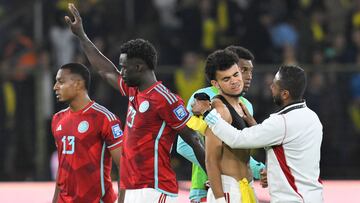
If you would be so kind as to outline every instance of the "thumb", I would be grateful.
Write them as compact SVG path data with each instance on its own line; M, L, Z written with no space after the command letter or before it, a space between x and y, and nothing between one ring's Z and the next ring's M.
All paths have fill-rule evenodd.
M66 16L64 18L66 23L67 23L70 27L72 23L70 17Z

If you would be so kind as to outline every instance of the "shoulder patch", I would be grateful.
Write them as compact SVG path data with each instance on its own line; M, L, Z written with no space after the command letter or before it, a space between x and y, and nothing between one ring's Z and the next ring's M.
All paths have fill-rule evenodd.
M117 125L114 125L110 128L112 128L112 132L115 139L121 137L123 134L123 132L120 127L119 124L115 124Z
M179 120L183 120L188 114L188 112L186 111L184 106L182 105L180 105L173 110L173 111L176 116Z

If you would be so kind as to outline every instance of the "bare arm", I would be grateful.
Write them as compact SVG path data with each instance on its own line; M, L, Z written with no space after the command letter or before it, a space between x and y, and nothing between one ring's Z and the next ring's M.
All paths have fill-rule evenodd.
M76 35L80 41L82 47L84 52L92 66L100 76L104 79L112 86L116 89L119 89L118 82L119 73L116 67L108 58L104 56L90 40L87 36L83 28L81 16L80 15L74 4L70 3L68 7L73 16L74 20L73 22L69 16L65 16L65 20L74 35Z
M189 145L190 145L194 152L197 159L204 171L206 171L205 162L205 153L203 144L202 144L198 134L193 130L190 128L186 126L183 129L178 132L182 139Z
M52 203L57 203L58 201L58 197L60 190L58 186L57 185L58 173L57 171L55 186L55 191L53 196ZM58 170L59 172L59 169Z
M113 160L115 163L118 169L119 178L118 185L119 186L120 184L120 171L121 169L120 164L120 160L122 151L122 147L120 147L118 148L110 151L110 155L111 154ZM125 190L121 190L120 187L118 189L119 193L118 194L118 203L123 203L125 198Z
M205 131L206 137L205 141L206 157L206 166L209 179L211 188L212 188L215 198L216 199L224 197L224 193L222 185L221 176L222 171L221 168L221 164L223 149L223 144L221 140L214 135L210 128L207 128L206 133ZM231 123L231 118L230 113L224 105L221 100L217 99L213 99L212 106L219 111L220 115L222 115L227 122Z
M206 160L206 165L208 177L210 182L210 186L214 194L216 200L217 199L223 197L224 197L224 192L222 187L221 174L221 168L222 146L223 148L222 143L212 132L209 128L205 131L206 136L205 143L206 156L205 154Z

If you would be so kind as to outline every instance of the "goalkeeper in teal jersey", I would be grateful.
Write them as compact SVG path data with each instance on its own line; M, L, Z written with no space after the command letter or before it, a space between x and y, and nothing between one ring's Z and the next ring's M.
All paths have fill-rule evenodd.
M207 191L206 184L208 178L204 170L200 166L197 160L191 147L188 145L179 137L177 147L177 152L193 163L192 170L190 197L191 202L195 203L202 202L206 202ZM243 93L247 92L250 86L251 81L252 77L252 69L253 71L252 61L254 58L250 51L242 47L236 46L230 46L225 49L232 51L237 54L240 60L239 60L238 64L241 69L242 74L244 83L244 88ZM209 96L209 99L211 99L218 94L218 90L212 86L210 87L202 88L193 93L187 104L187 109L192 113L192 107L191 105L194 101L195 97L200 95L196 93L204 93ZM187 126L203 134L207 126L202 120L194 116L188 121ZM251 157L249 163L254 178L260 179L260 171L265 168L264 164L258 162ZM251 114L253 114L253 110L252 105L247 99L241 96L240 98L241 102L245 105ZM202 141L205 137L201 137ZM199 99L205 99L203 98L196 98Z

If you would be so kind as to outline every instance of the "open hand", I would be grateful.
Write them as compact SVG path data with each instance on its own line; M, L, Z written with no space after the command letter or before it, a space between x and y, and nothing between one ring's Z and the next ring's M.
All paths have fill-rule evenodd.
M211 109L211 104L209 100L202 100L194 99L194 102L191 104L192 108L192 113L197 116L203 115L204 112Z
M76 8L73 3L69 3L68 6L68 8L72 15L74 19L73 22L69 16L65 16L65 21L68 25L72 32L77 36L81 38L81 37L85 37L86 35L84 31L81 17L79 12Z
M256 120L255 120L246 107L241 101L240 104L240 105L243 110L244 114L242 117L249 126L252 126L257 124Z

